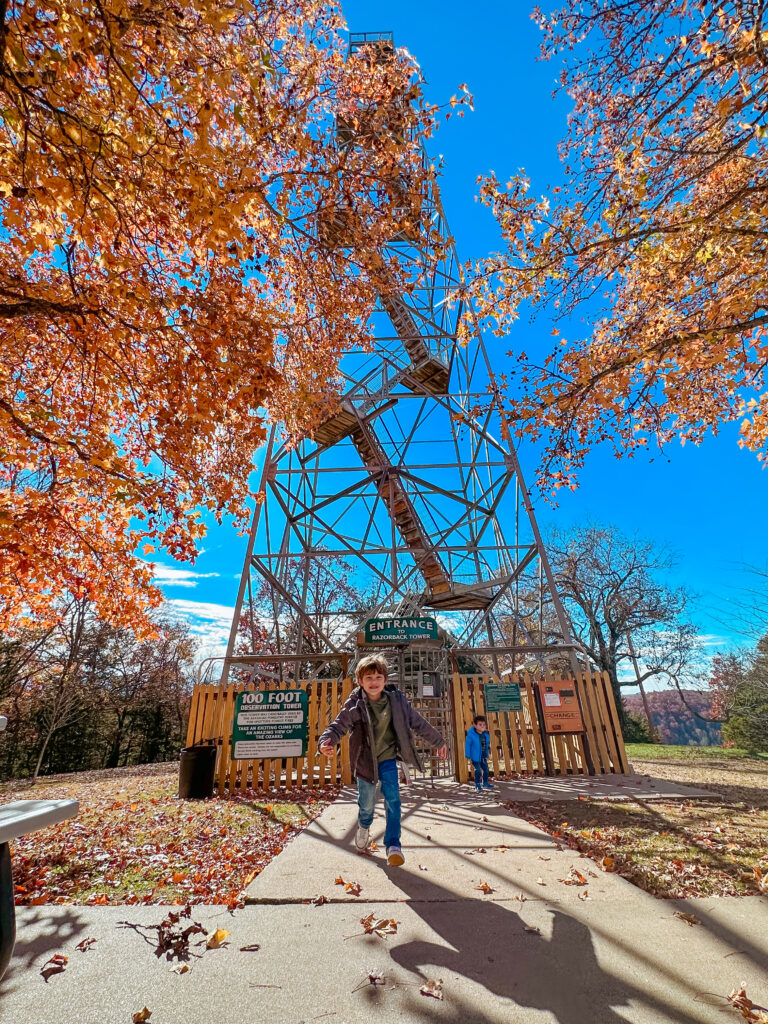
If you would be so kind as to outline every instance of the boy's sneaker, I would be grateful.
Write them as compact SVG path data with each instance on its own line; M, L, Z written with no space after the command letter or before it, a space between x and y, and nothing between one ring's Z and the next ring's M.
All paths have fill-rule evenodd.
M390 866L401 866L404 862L404 857L402 850L399 846L391 846L387 848L387 861Z
M370 840L370 832L369 828L363 828L362 826L358 826L355 838L355 844L356 848L359 852L363 852L368 848Z
M487 790L495 790L496 787L492 784L488 783L483 783L482 789Z
M481 793L483 792L483 787L480 785L478 785L474 788L476 788L476 792Z

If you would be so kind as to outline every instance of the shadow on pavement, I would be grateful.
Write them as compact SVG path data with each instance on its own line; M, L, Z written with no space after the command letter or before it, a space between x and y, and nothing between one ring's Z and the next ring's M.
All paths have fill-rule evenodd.
M23 974L30 970L38 970L55 953L60 952L85 936L87 925L74 906L69 908L57 906L49 908L41 907L32 914L26 914L22 921L17 909L17 933L14 952L7 971L0 984L0 1001L17 987L13 981L20 981ZM25 933L29 934L34 929L37 933L33 939L25 939ZM45 984L41 977L40 983Z
M390 954L397 964L421 979L450 972L466 977L497 997L512 1000L517 1006L550 1012L560 1024L626 1024L627 1014L616 1010L637 1001L680 1024L697 1024L699 1018L681 1013L678 1007L670 1008L651 994L623 982L599 966L589 928L561 909L547 909L552 916L552 933L550 938L527 932L521 915L502 904L470 898L460 901L436 884L427 882L428 896L422 879L418 879L418 896L409 907L453 949L437 943L417 941L393 947ZM489 1019L478 1005L475 1017L465 1002L453 1018L457 1024ZM408 893L409 876L401 871L396 877L398 886Z

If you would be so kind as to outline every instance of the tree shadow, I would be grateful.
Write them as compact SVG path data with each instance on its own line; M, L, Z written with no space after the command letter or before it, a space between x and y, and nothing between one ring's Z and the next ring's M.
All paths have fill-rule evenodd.
M637 1001L666 1020L673 1015L677 1024L698 1024L699 1018L681 1013L679 1006L671 1007L649 991L634 986L603 970L598 961L590 929L562 908L546 908L552 916L551 938L528 931L521 915L504 904L474 899L457 899L455 894L420 877L414 886L406 871L393 875L402 891L417 893L408 905L443 942L414 941L391 947L392 960L420 980L430 977L445 977L450 972L461 975L483 987L488 993L522 1007L550 1012L560 1024L626 1024L627 1012L617 1012ZM466 1024L488 1022L488 1015L479 1004L475 1012L465 1004L449 1019Z
M60 952L84 936L88 924L78 913L76 907L68 908L57 906L49 910L43 907L38 909L31 915L25 915L23 920L19 920L17 912L17 937L12 957L4 977L0 982L0 1000L14 990L22 975L31 969L41 967L43 962L56 952ZM33 929L37 932L33 937L27 937Z

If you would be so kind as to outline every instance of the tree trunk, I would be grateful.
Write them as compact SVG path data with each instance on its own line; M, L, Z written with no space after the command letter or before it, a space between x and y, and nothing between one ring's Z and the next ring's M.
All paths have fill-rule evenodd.
M105 767L108 768L114 768L119 765L126 715L126 710L117 713L117 724L112 738L111 747Z
M55 726L51 726L48 730L38 756L37 762L33 774L33 782L37 780L41 766L43 758L49 742L55 730Z
M626 714L623 703L621 688L618 682L617 671L615 665L610 665L607 670L614 696L620 727L623 735L626 723Z

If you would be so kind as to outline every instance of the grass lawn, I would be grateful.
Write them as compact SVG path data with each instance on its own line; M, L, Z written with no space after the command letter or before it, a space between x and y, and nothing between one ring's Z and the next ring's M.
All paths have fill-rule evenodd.
M241 904L245 887L298 831L321 812L336 795L336 789L294 791L290 794L243 794L230 799L179 801L177 764L142 766L45 778L32 788L6 782L0 790L0 804L17 799L77 799L80 803L80 816L24 837L12 844L13 871L17 905L158 903L175 904L221 903L233 908Z
M668 760L692 762L699 760L737 760L752 759L765 762L766 771L768 771L768 753L751 754L744 750L736 748L684 746L636 743L638 744L626 744L627 753L630 760L637 759L643 761L661 761Z
M768 894L768 758L734 750L637 744L627 746L628 757L636 772L695 786L712 794L711 798L664 801L637 799L621 801L536 802L510 805L519 815L551 833L560 843L589 855L605 869L617 871L638 886L662 899L725 895Z

